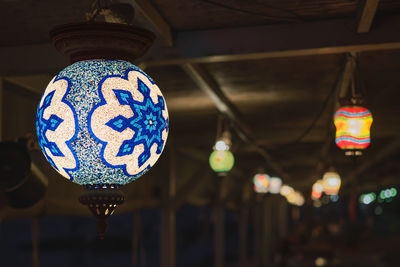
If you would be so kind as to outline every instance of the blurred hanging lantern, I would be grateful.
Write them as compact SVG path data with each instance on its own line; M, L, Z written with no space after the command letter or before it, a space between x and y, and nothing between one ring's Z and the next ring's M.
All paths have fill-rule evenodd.
M210 166L212 170L222 176L226 175L233 167L234 163L234 159L233 155L229 150L223 151L218 151L216 150L211 153L209 160Z
M209 158L209 163L212 170L217 173L221 176L225 176L232 169L234 165L234 155L230 152L231 142L231 138L229 130L225 130L220 137L216 142L213 149L214 149ZM219 123L219 129L223 125L221 120ZM219 133L216 134L219 136Z
M280 194L285 197L294 192L294 189L293 188L289 186L284 184L284 185L281 186L280 190Z
M153 33L141 28L124 24L112 23L91 22L79 23L60 26L52 30L50 34L57 49L63 54L68 55L73 63L55 76L47 87L41 99L37 110L36 123L37 134L42 151L52 166L63 176L73 182L82 185L84 190L79 199L81 203L87 205L98 219L98 227L101 238L107 225L105 220L124 199L120 187L135 180L147 172L156 162L164 149L169 127L169 118L165 100L160 90L152 79L140 69L129 62L143 55L151 45L155 37Z
M254 175L253 180L254 188L255 192L260 193L267 193L270 183L270 178L267 174L261 173Z
M338 173L337 173L333 171L328 171L330 172L326 172L323 176L323 185L324 191L326 195L337 195L340 189L341 183L341 179Z
M319 199L321 197L324 190L323 182L322 180L318 180L313 184L311 196L312 196L312 199Z
M288 202L293 205L300 206L304 205L305 200L304 199L303 195L299 192L297 191L293 191L286 197Z
M271 177L270 179L270 183L268 191L272 194L278 194L280 193L281 185L282 187L282 182L281 178L277 177Z
M338 147L342 148L340 149L351 151L346 154L355 154L351 152L358 151L364 149L368 147L370 143L370 128L373 120L371 112L367 109L363 107L354 105L355 106L345 106L336 111L334 118L334 123L336 127L336 137L335 141Z
M311 197L313 200L317 200L317 199L321 198L322 194L322 192L320 192L312 191L311 196Z
M348 62L353 70L353 74L350 84L349 82L350 87L347 91L347 96L339 99L339 102L341 106L334 114L334 124L336 128L336 137L335 141L338 147L344 150L346 155L355 155L357 156L362 154L362 150L367 148L371 141L370 134L370 130L373 120L371 112L366 108L362 106L365 102L363 90L364 89L360 74L359 66L357 63L357 54L350 54L348 57Z

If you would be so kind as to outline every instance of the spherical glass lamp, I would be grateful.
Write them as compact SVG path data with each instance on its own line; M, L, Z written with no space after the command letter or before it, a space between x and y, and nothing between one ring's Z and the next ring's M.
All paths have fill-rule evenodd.
M340 189L341 183L341 179L338 173L337 173L333 171L328 171L330 172L326 172L323 176L323 185L324 191L326 195L337 195Z
M209 163L212 170L220 175L225 175L233 168L234 164L234 157L232 153L228 150L216 150L211 153L211 154L209 158Z
M255 192L260 193L267 193L270 183L270 178L267 174L261 173L254 175L253 180L254 188Z
M278 177L271 177L270 179L270 183L268 191L272 194L279 194L282 184L282 179Z
M169 125L167 106L160 90L151 78L138 68L129 62L118 60L87 60L74 63L60 72L49 84L42 97L37 110L36 120L37 136L43 152L50 163L61 175L73 182L82 185L102 186L107 185L123 185L133 181L148 171L155 163L161 154L167 138Z
M370 128L373 121L372 115L370 111L366 108L359 106L345 106L336 111L334 115L334 123L336 127L336 137L335 141L338 147L342 149L347 151L345 155L360 155L362 150L368 147L371 141L370 136Z
M74 63L61 71L52 79L43 94L37 109L36 120L36 127L39 144L47 160L63 176L73 182L84 186L84 190L79 199L81 203L87 205L99 220L98 225L100 234L104 233L106 225L105 218L114 212L115 207L123 202L124 197L119 187L131 182L143 175L155 164L164 149L169 129L169 117L164 97L155 82L143 71L128 61L144 53L152 43L154 35L146 30L127 25L110 23L78 23L70 25L61 26L51 32L54 43L60 52L69 56ZM136 42L137 38L141 38L143 42Z

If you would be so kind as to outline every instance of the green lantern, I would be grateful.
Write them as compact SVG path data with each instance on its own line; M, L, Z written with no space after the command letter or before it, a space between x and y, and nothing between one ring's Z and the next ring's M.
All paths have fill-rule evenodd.
M209 160L210 166L213 171L219 173L219 174L224 175L232 169L234 164L234 157L232 153L228 150L222 150L220 151L216 150L211 153Z

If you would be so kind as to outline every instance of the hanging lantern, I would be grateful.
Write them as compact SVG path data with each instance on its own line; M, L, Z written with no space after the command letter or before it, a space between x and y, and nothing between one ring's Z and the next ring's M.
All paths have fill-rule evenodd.
M234 157L232 153L228 150L224 150L220 151L216 150L212 152L210 156L209 161L210 166L213 171L218 173L221 175L225 175L233 168L234 164Z
M278 194L280 193L281 185L282 187L282 182L281 178L277 177L274 177L270 178L270 183L268 191L272 194Z
M330 172L326 172L323 176L323 185L324 191L326 195L337 195L340 189L341 183L341 179L338 173L337 173L333 171L328 171Z
M297 191L293 191L286 197L288 202L293 205L300 206L304 205L305 200L304 199L303 195L299 192Z
M228 172L233 168L234 164L234 156L230 151L231 143L231 139L230 132L227 130L222 133L221 138L217 140L213 148L215 150L211 154L209 158L209 162L210 166L213 171L218 173L218 175L223 176L227 175Z
M74 63L63 70L52 79L44 92L37 109L36 122L37 135L41 149L49 162L61 175L73 182L84 186L84 191L80 197L80 202L88 206L98 219L99 234L104 234L106 224L105 220L124 199L120 187L135 180L144 174L156 163L164 148L168 133L169 123L167 107L163 95L153 80L139 68L128 62L142 55L150 46L154 38L153 34L146 30L128 25L112 23L97 23L91 22L61 26L52 31L51 35L56 47L60 52L69 56Z
M266 174L256 174L253 179L254 188L255 192L260 193L267 193L270 183L270 177Z
M281 186L280 190L280 194L285 197L294 192L294 189L293 188L289 186L284 184L284 185Z
M338 147L349 152L345 155L360 155L362 150L368 147L370 143L370 128L373 120L371 112L367 109L363 107L359 106L345 106L336 111L334 118L334 123L336 127L336 137L335 141Z
M311 196L312 196L312 199L319 199L321 197L324 190L323 182L322 180L318 180L313 184Z

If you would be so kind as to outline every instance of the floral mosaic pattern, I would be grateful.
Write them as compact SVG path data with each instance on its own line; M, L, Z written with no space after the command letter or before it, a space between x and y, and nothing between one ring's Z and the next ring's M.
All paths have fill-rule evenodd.
M117 166L123 167L126 175L134 175L151 167L158 158L162 151L167 136L168 128L168 117L165 102L157 86L150 81L141 71L131 70L127 74L127 79L119 77L110 77L104 80L99 89L101 91L102 101L99 106L95 107L90 121L92 133L104 144L103 159L108 165L116 167Z
M76 132L76 119L69 103L64 98L68 90L69 85L67 80L64 79L55 81L55 77L50 83L44 93L38 108L36 118L36 126L39 145L50 164L63 175L72 179L67 173L68 170L74 170L77 166L77 162L74 154L70 146L70 142L73 138Z

